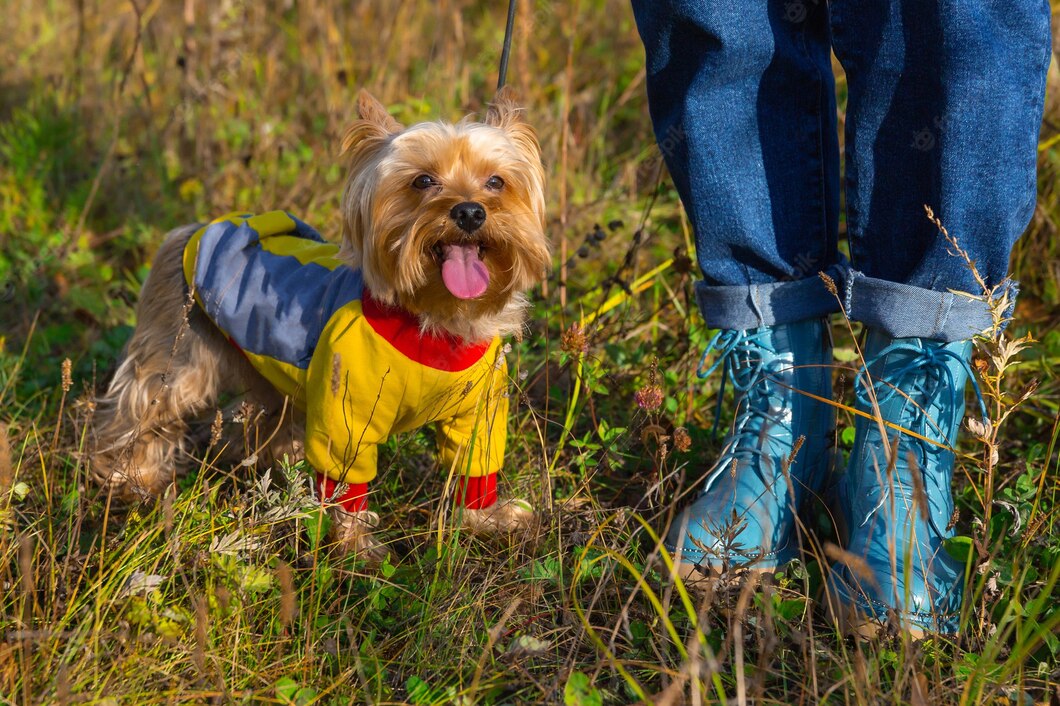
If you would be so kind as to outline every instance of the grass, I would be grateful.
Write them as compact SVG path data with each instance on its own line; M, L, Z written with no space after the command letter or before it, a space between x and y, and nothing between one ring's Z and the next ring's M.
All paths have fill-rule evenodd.
M132 327L135 296L163 232L177 224L238 209L286 208L334 234L342 172L336 150L358 88L368 87L406 121L478 110L492 93L503 23L503 4L470 1L325 3L100 2L26 2L6 17L0 118L0 700L12 703L627 703L643 699L661 703L1056 703L1060 681L1057 594L1058 562L1060 276L1060 106L1055 73L1041 142L1039 208L1012 261L1023 291L1007 340L1038 339L1011 358L1000 339L983 342L995 426L963 441L957 484L960 528L975 571L962 638L915 642L893 635L860 644L841 638L814 605L821 561L810 555L759 591L735 583L703 599L665 580L664 558L654 551L682 478L709 463L717 448L710 431L717 380L697 381L694 369L709 336L693 311L690 234L671 184L661 177L646 109L641 51L628 7L603 0L522 3L509 79L525 98L551 168L552 234L559 264L536 298L530 331L509 356L516 393L506 485L546 511L540 532L517 541L487 545L458 534L438 501L447 481L432 464L428 434L396 439L383 452L379 494L386 500L383 536L394 543L392 562L373 570L327 553L320 542L321 519L308 501L304 468L250 469L223 460L252 446L250 422L225 421L231 446L206 446L178 490L153 505L118 509L88 483L82 452L92 393L104 384ZM838 383L850 403L855 331L837 325ZM841 411L840 445L849 449L852 417Z

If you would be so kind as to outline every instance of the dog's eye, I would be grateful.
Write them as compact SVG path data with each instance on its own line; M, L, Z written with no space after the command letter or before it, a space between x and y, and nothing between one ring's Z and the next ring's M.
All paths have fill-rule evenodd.
M412 186L417 189L422 190L438 185L438 182L431 176L427 174L422 174L413 179Z
M501 177L495 175L492 176L486 181L485 186L488 189L495 191L499 191L504 187L505 183Z

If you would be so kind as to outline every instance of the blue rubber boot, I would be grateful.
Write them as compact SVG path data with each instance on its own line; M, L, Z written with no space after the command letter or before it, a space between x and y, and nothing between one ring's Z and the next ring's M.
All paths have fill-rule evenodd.
M964 413L964 391L969 377L973 380L970 362L973 345L971 341L947 343L916 338L894 339L870 329L863 350L866 363L856 381L857 409L873 415L872 396L876 399L882 419L908 432L887 427L885 440L877 420L858 417L855 424L855 440L847 470L838 487L839 520L848 535L846 560L833 564L829 584L829 608L845 629L867 636L874 635L890 616L913 635L957 632L964 587L964 565L944 550L944 540L954 535L951 521L954 511L951 487L955 456L952 450ZM987 414L979 396L981 412Z
M673 519L665 544L684 578L713 577L730 569L740 568L768 572L791 560L798 553L797 514L803 503L815 495L828 473L833 443L834 413L832 406L808 395L831 400L831 339L826 320L813 319L741 331L728 330L717 333L706 352L719 351L719 356L703 377L722 365L736 390L737 410L733 426L725 438L720 458L707 474L705 485L696 500Z

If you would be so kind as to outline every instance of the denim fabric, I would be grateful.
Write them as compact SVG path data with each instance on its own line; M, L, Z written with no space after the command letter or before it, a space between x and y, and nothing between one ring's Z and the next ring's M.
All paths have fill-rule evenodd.
M822 317L839 309L840 294L831 295L819 275L802 279L746 285L710 286L698 281L695 290L697 303L705 318L708 326L712 328L743 330ZM840 263L828 268L827 273L839 287L847 280L849 268Z
M829 54L833 49L847 74L848 99L845 117L845 209L853 272L844 279L850 315L895 337L915 336L953 340L985 327L987 304L950 294L950 290L982 294L970 272L926 218L923 205L931 206L992 287L1005 281L1011 250L1034 208L1036 151L1049 57L1049 5L1047 0L999 0L915 2L911 0L781 0L735 3L718 0L632 0L646 55L649 105L657 138L695 231L698 259L704 278L697 293L707 324L724 329L788 322L839 310L838 299L815 281L817 271L847 270L838 252L840 171L835 89Z

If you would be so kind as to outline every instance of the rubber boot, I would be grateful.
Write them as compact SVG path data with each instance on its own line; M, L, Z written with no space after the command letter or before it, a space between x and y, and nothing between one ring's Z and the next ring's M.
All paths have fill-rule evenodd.
M964 565L945 550L944 541L954 535L951 520L954 510L951 486L955 457L953 449L964 414L964 389L971 376L972 341L947 343L917 338L894 339L870 329L863 350L866 363L856 381L857 409L873 415L872 397L876 399L881 419L903 431L887 426L885 438L876 419L856 418L855 440L846 473L838 485L838 518L847 536L844 559L833 564L828 585L828 607L845 629L864 635L875 634L891 617L912 634L957 633L965 579Z
M699 497L674 518L665 543L684 578L713 577L731 569L770 572L795 557L798 551L797 515L802 504L815 494L829 472L835 415L832 407L824 401L831 398L831 335L824 318L741 331L722 331L712 340L707 352L720 351L720 355L702 377L722 365L736 390L737 412L717 463L710 469Z

